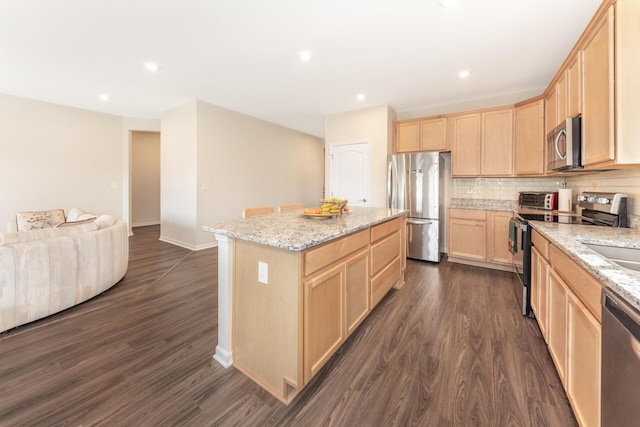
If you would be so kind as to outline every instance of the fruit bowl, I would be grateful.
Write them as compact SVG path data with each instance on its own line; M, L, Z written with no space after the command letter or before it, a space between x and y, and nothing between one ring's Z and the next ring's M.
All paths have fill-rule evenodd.
M326 213L342 214L344 209L348 205L348 200L335 197L330 198L322 199L320 201L322 211Z

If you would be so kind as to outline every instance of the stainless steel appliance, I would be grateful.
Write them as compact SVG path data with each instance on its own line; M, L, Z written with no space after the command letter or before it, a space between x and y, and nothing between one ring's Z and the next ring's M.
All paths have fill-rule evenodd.
M531 256L531 226L528 221L540 221L582 225L621 227L627 227L627 195L620 193L600 193L584 192L577 197L578 203L578 210L582 214L562 214L554 211L553 203L548 203L553 193L538 192L534 193L529 192L519 194L519 207L510 222L513 231L510 230L510 235L514 235L517 245L512 249L513 244L509 243L513 256L514 267L520 280L516 288L516 293L523 315L534 317L530 306Z
M547 135L547 164L549 170L560 171L579 171L583 169L581 162L581 117L573 117L565 120Z
M640 394L635 391L640 383L640 312L609 289L605 289L603 293L602 329L601 350L601 427L637 426L640 419Z
M442 186L444 182L443 170L440 166L441 160L439 153L427 152L421 152L388 156L387 207L405 209L409 210L407 224L407 257L427 261L439 262L442 256L440 249L440 236L442 236L442 201L443 193Z

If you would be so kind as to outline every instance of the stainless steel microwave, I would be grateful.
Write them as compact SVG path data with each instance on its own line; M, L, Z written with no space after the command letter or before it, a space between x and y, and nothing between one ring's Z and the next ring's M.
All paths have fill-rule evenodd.
M547 169L555 171L578 171L583 169L581 162L581 118L579 117L570 118L565 120L547 135Z

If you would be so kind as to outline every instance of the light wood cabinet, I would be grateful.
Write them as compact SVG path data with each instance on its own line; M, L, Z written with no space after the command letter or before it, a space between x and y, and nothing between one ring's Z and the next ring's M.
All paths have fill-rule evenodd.
M549 275L550 265L548 260L549 246L549 242L545 239L535 230L532 231L532 240L533 246L531 250L531 304L542 334L546 342L548 342L548 319L549 303L548 299L549 291Z
M600 296L602 289L602 284L534 229L532 235L532 307L541 330L548 344L549 350L577 419L581 426L600 426L600 392L601 334L601 313Z
M558 124L557 115L557 91L555 86L548 92L548 93L545 99L545 135L549 134Z
M601 359L601 325L579 299L573 293L568 294L568 310L567 329L568 333L567 350L567 393L577 419L581 426L600 426L601 397L600 393L601 377L600 373Z
M531 102L524 103L516 106L515 111L515 139L514 143L515 155L515 174L520 176L543 175L545 166L544 157L545 143L544 120L544 99L539 99Z
M339 265L305 282L304 291L304 383L308 382L327 361L345 340L344 320L345 266Z
M499 110L482 113L481 164L481 174L491 176L509 176L513 174L513 143L514 125L513 118L514 112L513 108Z
M509 107L451 117L452 141L451 145L452 159L452 176L513 176L513 108Z
M615 159L614 118L614 10L612 5L607 11L605 15L601 17L586 40L582 50L583 64L583 133L582 137L583 159L583 165L587 166L605 162L609 162Z
M409 122L397 123L396 122L394 135L395 137L395 149L397 153L407 152L420 151L420 122L416 121Z
M508 249L509 229L509 224L513 214L507 211L489 211L487 217L488 222L487 231L487 261L511 264L514 257Z
M457 257L468 258L478 260L486 260L486 211L477 210L449 209L449 240L448 245L449 257Z
M557 125L567 118L567 108L568 102L567 85L567 76L566 71L564 71L556 84L557 108L556 112L557 116L556 121Z
M242 240L236 240L233 273L233 357L234 366L284 403L290 402L321 368L370 313L374 296L376 304L394 286L398 287L404 284L404 263L405 217L398 217L302 251L292 251ZM268 280L265 284L258 280L258 263L266 263L268 267Z
M418 120L414 120L398 122L394 122L394 136L395 142L394 147L396 153L424 151L448 151L447 140L447 117L443 116L437 116Z
M477 176L481 175L481 165L480 161L481 147L481 140L482 136L481 131L482 123L481 114L475 112L474 114L455 116L451 118L452 124L452 152L451 156L453 176Z
M566 118L575 117L582 114L582 53L578 51L568 63L566 74L567 78L567 85L566 89L567 95L567 105L566 107L567 111Z
M555 270L551 269L550 273L549 282L548 343L548 347L560 378L566 390L566 368L567 338L567 307L568 289L565 283Z

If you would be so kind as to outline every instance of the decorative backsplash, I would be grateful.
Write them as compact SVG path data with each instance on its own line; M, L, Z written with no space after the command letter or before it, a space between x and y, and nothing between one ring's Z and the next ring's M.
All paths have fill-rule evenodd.
M517 200L519 191L556 191L566 183L566 187L573 189L574 205L578 194L585 191L610 192L626 193L628 197L628 219L631 228L640 229L640 169L629 169L591 173L593 174L574 176L569 175L540 178L453 178L453 186L452 197L458 199L472 199Z

